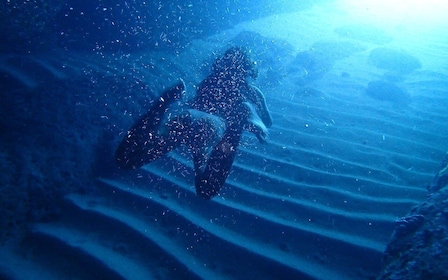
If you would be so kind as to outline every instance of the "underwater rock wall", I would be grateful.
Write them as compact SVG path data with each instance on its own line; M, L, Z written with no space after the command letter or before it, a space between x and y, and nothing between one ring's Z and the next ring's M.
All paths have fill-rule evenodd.
M0 106L2 113L1 127L3 131L0 141L3 148L2 167L2 177L1 204L7 206L0 208L2 219L0 239L5 239L15 234L15 230L26 222L51 218L55 213L54 203L58 197L70 191L78 191L82 187L87 187L91 172L90 168L94 160L95 149L100 133L100 119L96 120L92 113L90 108L84 105L86 97L79 94L79 86L84 84L84 90L88 90L85 80L78 79L68 82L54 81L33 89L22 88L20 92L16 92L14 98L2 98Z
M25 53L30 50L35 51L45 49L55 44L55 35L53 31L53 19L61 8L64 2L55 0L35 0L33 1L2 1L0 4L0 32L2 35L2 42L0 45L0 52L16 52Z
M272 1L264 0L254 3L250 1L218 1L214 2L206 1L127 1L123 3L107 0L84 1L68 0L64 1L44 0L36 1L7 1L0 3L0 31L5 42L0 47L0 52L34 52L57 45L74 50L87 50L132 51L148 49L168 49L172 50L182 48L189 44L192 40L205 37L244 21L255 19L274 14L307 8L313 5L315 1Z
M432 184L427 186L429 193L426 200L413 208L406 216L396 220L395 230L385 251L383 259L383 268L377 279L448 279L448 273L445 268L448 266L448 253L446 249L448 244L448 152L440 165L440 169L435 176Z
M155 91L165 83L169 86L169 75L173 74L173 84L179 76L173 66L172 73L160 71L160 67L167 68L162 57L146 58L146 64L136 71L134 57L86 55L56 51L51 56L37 55L0 55L0 88L3 93L0 97L0 159L0 217L0 243L13 236L28 222L53 219L57 212L55 201L64 194L89 188L92 177L113 164L112 158L115 142L122 131L117 128L115 124L124 123L123 127L130 126L134 119L147 109ZM151 87L143 80L146 76L151 82ZM128 63L128 59L132 59L134 63Z
M395 231L385 252L384 259L384 266L378 279L448 279L448 252L446 249L448 246L448 188L443 189L430 195L426 201L415 207L406 216L398 220L397 219Z

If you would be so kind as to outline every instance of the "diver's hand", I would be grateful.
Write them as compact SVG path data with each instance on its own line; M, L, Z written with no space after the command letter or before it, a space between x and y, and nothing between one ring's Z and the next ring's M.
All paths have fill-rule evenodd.
M255 134L260 143L266 144L268 143L267 138L268 140L268 133L262 130L261 129L260 133L257 133Z
M268 130L267 128L257 113L253 105L248 102L243 102L243 104L248 111L248 115L247 122L245 125L245 129L253 133L254 133L258 140L262 143L267 143L268 134Z
M250 84L250 89L248 92L247 97L249 101L250 102L254 105L254 109L261 119L266 127L271 127L273 123L272 117L267 107L267 106L264 94L262 93L260 89L255 86L251 85Z

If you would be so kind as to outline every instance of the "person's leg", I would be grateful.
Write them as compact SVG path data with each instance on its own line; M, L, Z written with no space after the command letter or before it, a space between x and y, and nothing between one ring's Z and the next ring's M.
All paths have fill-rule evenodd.
M170 104L176 100L180 99L185 88L184 82L181 82L163 93L152 105L146 114L136 122L130 130L126 133L125 137L117 149L115 155L116 162L121 168L128 169L140 167L160 157L175 148L179 142L175 138L173 133L168 133L168 135L159 135L158 128L165 112Z
M243 127L239 124L238 126L228 127L225 132L224 135L218 143L213 149L208 159L204 170L196 170L195 183L196 191L197 195L205 199L210 199L217 195L224 184L228 176L235 157L238 146L241 138Z
M191 119L191 123L188 134L184 135L187 141L186 145L191 153L193 157L195 176L202 173L205 167L210 152L221 139L224 134L226 127L224 120L217 116L194 109L188 109L188 114Z

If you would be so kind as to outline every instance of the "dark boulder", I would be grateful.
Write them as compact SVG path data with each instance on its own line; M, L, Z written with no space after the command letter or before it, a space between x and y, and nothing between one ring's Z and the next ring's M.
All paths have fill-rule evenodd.
M369 82L366 90L366 94L371 97L378 100L390 102L400 104L406 104L411 101L410 97L407 92L399 87L395 84L390 82L384 81L373 81Z
M421 68L421 63L418 59L402 50L397 50L386 48L378 48L371 51L369 58L369 63L381 69L390 70L403 75L409 74L415 70Z
M298 53L289 66L289 74L295 75L299 76L298 81L299 85L304 86L315 80L322 78L327 72L331 70L336 61L347 58L354 54L365 50L365 48L359 43L347 41L319 41L314 43L310 49Z
M335 33L344 38L357 40L359 41L381 45L389 43L393 40L392 36L383 30L372 26L364 25L346 25L338 27L334 30Z

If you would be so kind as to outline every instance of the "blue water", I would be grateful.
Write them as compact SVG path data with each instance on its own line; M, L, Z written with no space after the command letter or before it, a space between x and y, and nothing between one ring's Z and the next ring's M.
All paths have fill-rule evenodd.
M383 254L395 228L395 222L424 200L447 150L447 50L446 21L438 14L444 7L419 6L415 10L358 1L219 1L53 1L6 1L0 4L3 40L0 44L0 192L0 279L17 279L228 279L374 279L381 271ZM191 142L167 155L136 170L121 170L113 159L116 149L134 123L151 108L160 95L183 79L187 90L177 106L194 97L200 82L210 74L214 61L232 46L245 46L258 69L258 77L249 81L263 93L273 121L264 144L250 131L244 131L225 185L213 199L205 200L196 196ZM398 13L389 13L395 9L405 9Z

